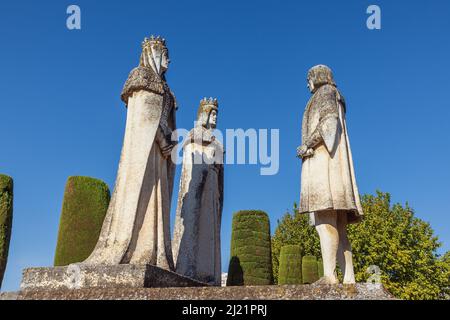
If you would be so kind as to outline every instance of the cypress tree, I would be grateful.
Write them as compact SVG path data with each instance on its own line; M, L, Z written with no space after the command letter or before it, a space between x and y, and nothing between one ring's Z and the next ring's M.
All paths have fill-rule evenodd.
M271 242L269 217L265 212L256 210L238 211L233 217L231 247L231 256L227 281L227 286L246 285L269 285L273 284L273 278L271 254Z
M315 256L308 255L303 257L302 262L302 272L303 284L311 284L313 283L319 279L318 271L318 267L317 260Z
M282 285L293 284L302 284L302 267L301 247L298 245L286 245L281 248L279 270L278 280L278 284Z
M6 267L8 256L10 239L11 239L12 222L13 214L13 180L11 177L4 175L0 175L0 289L2 284L4 274Z
M64 197L60 221L58 237L54 262L54 266L63 266L84 261L91 254L97 243L110 200L110 192L108 186L103 181L89 177L75 176L68 178L65 189Z

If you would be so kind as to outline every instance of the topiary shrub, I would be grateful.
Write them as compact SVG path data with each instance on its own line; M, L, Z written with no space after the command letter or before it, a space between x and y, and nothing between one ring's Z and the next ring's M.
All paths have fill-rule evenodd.
M322 259L320 259L317 261L318 269L318 275L319 279L323 277L324 275L323 263Z
M110 192L107 184L100 180L88 177L73 176L75 177L69 177L66 184L62 209L59 228L58 239L54 262L54 266L63 266L84 261L92 252L98 240L102 226L108 207L110 199Z
M301 247L298 245L286 245L281 248L280 256L279 261L279 265L278 284L282 285L295 284L302 284L302 267Z
M227 286L250 285L269 285L273 284L273 278L271 254L271 247L270 224L268 215L264 211L251 210L247 211L239 211L233 216L231 247L231 258L228 273Z
M303 284L311 284L318 280L319 278L318 271L318 267L317 260L315 256L308 255L303 257L302 262L302 276Z
M13 180L11 177L4 175L0 175L0 289L2 284L4 274L6 267L8 256L10 239L11 239L12 222L13 210Z

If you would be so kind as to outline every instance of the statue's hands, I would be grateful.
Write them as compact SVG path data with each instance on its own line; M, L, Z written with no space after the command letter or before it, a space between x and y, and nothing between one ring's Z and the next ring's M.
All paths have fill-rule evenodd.
M312 157L314 154L314 149L310 148L309 148L303 158L305 158Z
M222 167L222 164L214 163L212 167L212 168L215 172L215 173L219 174Z
M299 158L303 158L306 153L308 148L307 147L306 145L303 145L297 148L297 157Z
M175 145L172 144L164 147L162 147L160 145L161 152L164 158L166 159L170 157L171 155L171 153Z
M162 128L158 128L157 134L156 137L156 141L159 146L159 147L164 158L166 158L166 159L170 157L172 151L176 144L170 140L170 136L166 136L161 129Z
M311 148L309 148L305 145L303 145L297 148L297 157L303 159L310 157L314 155L314 150Z

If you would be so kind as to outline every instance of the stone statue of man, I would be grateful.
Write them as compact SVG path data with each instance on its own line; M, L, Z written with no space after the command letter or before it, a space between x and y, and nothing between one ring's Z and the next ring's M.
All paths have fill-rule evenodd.
M166 83L165 76L169 63L168 51L164 38L152 37L143 41L140 65L131 71L122 91L121 98L127 106L127 119L123 146L114 190L97 245L85 264L104 264L108 265L125 264L150 264L169 270L174 270L170 234L170 209L175 167L170 156L173 145L171 136L176 127L175 118L175 97Z
M351 247L347 237L346 224L359 222L363 214L356 182L345 117L346 107L344 98L336 87L331 70L327 66L319 65L312 68L308 73L308 86L313 95L308 103L304 112L302 127L302 144L297 150L297 154L302 160L300 213L309 213L311 222L316 228L320 239L324 270L324 276L320 281L324 283L333 284L338 283L335 270L337 258L340 267L344 274L344 284L355 284Z
M221 219L223 203L223 179L224 175L223 164L223 146L214 136L212 131L216 126L218 107L217 99L204 99L200 103L196 125L189 133L183 146L183 163L174 232L173 247L174 258L176 266L176 272L194 279L217 286L221 286L221 261L220 238Z

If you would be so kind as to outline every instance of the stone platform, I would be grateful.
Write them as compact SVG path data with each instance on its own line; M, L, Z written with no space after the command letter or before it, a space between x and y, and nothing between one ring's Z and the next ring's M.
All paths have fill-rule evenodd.
M391 295L380 285L377 286L369 284L357 284L351 287L340 285L333 285L314 284L308 285L264 286L232 287L200 287L194 288L190 287L182 288L115 288L111 287L107 288L92 288L68 290L69 289L51 290L25 290L18 293L6 293L0 295L0 299L35 300L394 300L395 298Z
M73 264L66 267L30 268L24 270L21 285L21 291L49 291L98 288L96 289L119 288L146 288L169 287L194 287L209 286L207 284L191 279L170 271L151 265L117 265L109 266L105 265L95 266L88 266L80 264Z

